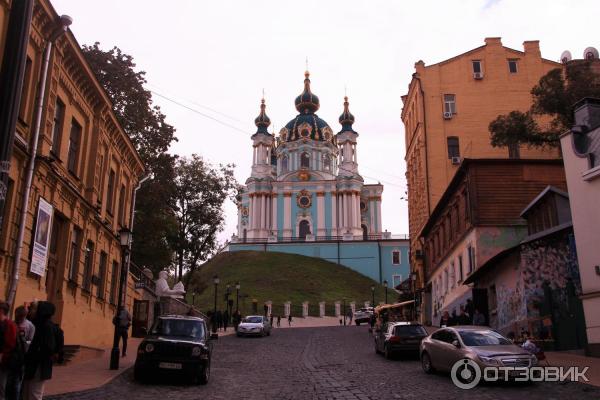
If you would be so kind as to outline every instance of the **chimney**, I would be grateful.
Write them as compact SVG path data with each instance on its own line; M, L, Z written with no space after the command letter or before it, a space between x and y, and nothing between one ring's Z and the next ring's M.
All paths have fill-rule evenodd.
M486 46L502 46L501 37L487 37L489 38L485 38L485 42Z
M574 106L574 114L575 126L581 126L585 127L588 131L592 130L600 126L600 99L596 98L585 98L577 102Z
M421 74L425 69L425 64L423 60L420 60L416 62L414 66L416 71L416 73Z
M539 44L539 40L534 40L532 41L527 41L523 42L524 51L526 55L530 55L530 54L541 58L541 54Z

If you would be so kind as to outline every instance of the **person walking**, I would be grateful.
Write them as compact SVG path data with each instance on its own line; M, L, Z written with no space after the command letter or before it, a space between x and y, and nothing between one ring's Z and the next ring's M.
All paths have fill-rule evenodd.
M441 328L444 327L451 326L451 320L448 312L447 310L442 313L442 314L439 325Z
M478 326L482 326L486 325L486 320L484 314L480 313L479 310L479 309L475 308L473 316L472 324Z
M17 345L14 350L22 353L18 355L13 354L13 364L8 372L6 391L6 398L18 400L21 398L21 392L24 373L24 357L33 339L35 327L31 321L27 318L28 312L27 308L23 306L20 306L15 309L15 322L17 330ZM18 346L22 346L22 348L17 349Z
M227 330L227 329L229 322L229 314L227 310L225 310L223 314L223 326L225 333Z
M279 329L281 322L281 317L282 316L278 315L277 320L277 326Z
M219 310L217 310L216 315L216 322L217 330L221 330L221 329L223 325L223 315L221 311Z
M349 325L352 325L353 318L353 314L352 309L349 309L348 311Z
M16 346L17 336L17 327L15 323L8 318L9 308L9 304L3 301L0 304L0 338L1 342L0 349L0 399L6 399L6 390L8 377L11 372L11 369L9 364L11 355Z
M288 326L291 327L292 321L292 317L291 312L288 316Z
M122 348L122 357L126 357L127 348L128 332L131 325L131 316L125 307L121 306L117 314L113 320L113 324L117 327L118 335L120 339L123 343Z
M64 335L61 329L50 320L55 312L55 305L46 301L39 301L33 322L35 328L35 332L27 353L25 360L25 370L23 386L23 400L41 400L43 397L45 382L52 378L53 362L61 360L64 344Z
M272 313L271 313L269 318L270 326L273 327L273 322L274 318Z

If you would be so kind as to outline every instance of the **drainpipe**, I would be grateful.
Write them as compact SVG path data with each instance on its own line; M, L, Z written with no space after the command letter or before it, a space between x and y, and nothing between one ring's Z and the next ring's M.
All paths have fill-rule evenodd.
M17 244L13 262L12 277L8 293L7 300L8 304L12 308L15 298L19 279L19 274L20 264L23 247L26 220L33 176L35 167L35 162L40 132L45 96L46 83L53 44L58 38L64 34L72 23L72 18L67 15L61 15L59 25L47 41L43 56L43 61L40 80L38 90L34 127L29 149L30 154L27 161L27 166L23 190L23 194L19 218L18 231L16 244Z
M378 253L379 271L379 282L381 285L382 281L382 267L381 248L381 244L380 240L377 241L378 247Z

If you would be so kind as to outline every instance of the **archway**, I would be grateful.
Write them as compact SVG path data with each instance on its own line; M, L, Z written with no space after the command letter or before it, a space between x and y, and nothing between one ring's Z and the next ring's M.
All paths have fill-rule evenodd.
M362 224L361 226L363 233L363 240L368 240L368 230L366 225Z
M306 220L301 220L299 224L299 238L302 239L306 239L306 236L310 234L310 225L308 221Z

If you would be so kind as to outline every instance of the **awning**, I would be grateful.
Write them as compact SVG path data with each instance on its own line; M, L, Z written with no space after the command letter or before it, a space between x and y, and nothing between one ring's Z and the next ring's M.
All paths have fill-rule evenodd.
M381 311L389 309L398 308L399 308L413 304L416 300L411 300L403 302L392 304L387 304L375 307L375 313L379 314Z

